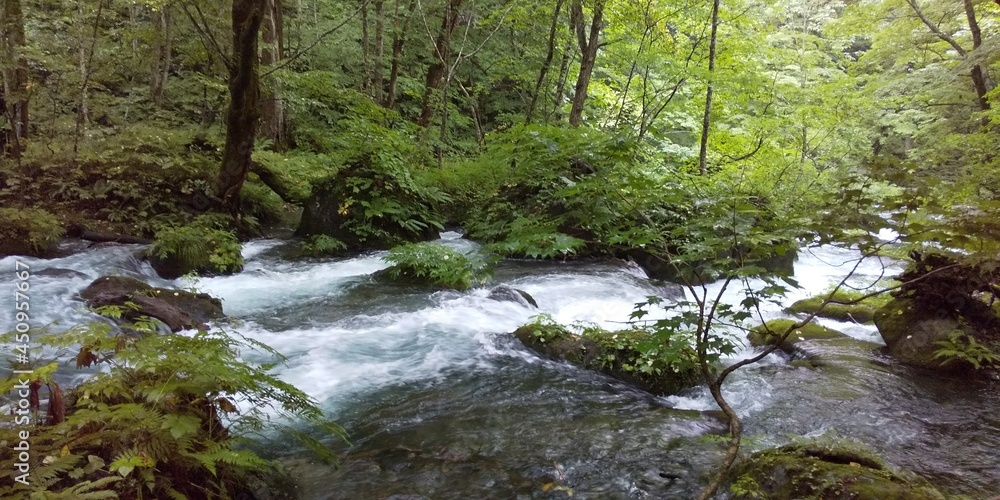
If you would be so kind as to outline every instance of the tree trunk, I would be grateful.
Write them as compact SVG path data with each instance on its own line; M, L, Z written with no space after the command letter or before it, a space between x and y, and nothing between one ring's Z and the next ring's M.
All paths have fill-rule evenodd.
M158 22L160 32L154 47L154 60L151 65L150 94L151 101L157 106L161 105L171 63L172 41L172 35L171 31L172 17L169 11L169 6L165 6L160 9Z
M220 171L215 183L216 193L221 209L233 214L238 212L239 193L250 167L259 114L260 91L258 73L258 37L265 9L265 0L234 0L232 6L233 58L228 62L230 103L227 114L227 133Z
M19 158L24 149L24 141L29 131L29 115L28 111L29 99L27 87L28 76L26 59L21 54L26 43L22 10L20 0L3 0L3 9L0 13L0 51L5 62L15 62L2 70L2 87L0 87L0 109L7 123L5 128L0 131L0 150L4 156Z
M530 124L535 110L539 95L546 76L550 68L554 55L555 45L559 18L562 4L564 0L557 0L554 10L550 29L546 56L536 82L532 97L526 117L526 123Z
M384 106L391 109L395 106L397 85L401 62L402 52L406 39L406 35L413 15L416 4L416 0L410 0L405 17L401 23L399 16L399 4L400 0L396 0L393 24L393 36L390 75Z
M589 40L584 32L582 0L575 0L572 9L572 18L582 56L580 70L575 89L569 120L569 124L574 127L580 126L588 89L594 66L599 45L599 36L603 21L604 0L598 0L595 5L591 24Z
M370 52L369 31L368 4L367 0L361 0L361 22L362 32L360 44L362 51L362 70L361 91L366 94L369 90L371 85L371 67Z
M981 65L976 64L972 69L971 74L980 109L984 111L990 110L990 104L986 96L990 89L987 81L987 77ZM972 0L964 0L964 6L973 39L973 52L982 45L982 36L980 27L976 18L974 7ZM985 117L983 121L984 126L989 124Z
M571 61L573 57L572 48L572 37L566 39L560 66L560 73L553 98L553 105L552 114L556 113L563 102L568 75L569 67ZM561 119L558 114L556 118Z
M428 69L421 113L417 121L418 125L425 128L429 127L434 115L434 100L435 94L442 90L447 70L447 64L450 59L450 46L451 38L457 23L459 10L463 0L449 0L447 7L442 17L441 29L435 43L435 61Z
M376 102L383 102L384 88L383 69L384 63L383 59L384 53L384 0L376 0L374 3L375 27L374 42L374 56L372 72L372 96Z
M267 87L267 94L261 98L261 119L263 135L271 141L273 150L280 151L286 149L287 143L284 106L280 90L280 83L276 77L270 77ZM262 65L271 66L282 60L284 53L283 38L283 9L282 0L265 0L265 9L262 24L262 39L264 46L259 60Z
M718 15L720 4L720 0L714 0L713 3L710 40L708 79L706 93L706 102L704 111L699 153L699 171L702 176L707 175L707 147L710 125L710 120L713 92L713 84L712 79L714 76L717 42Z

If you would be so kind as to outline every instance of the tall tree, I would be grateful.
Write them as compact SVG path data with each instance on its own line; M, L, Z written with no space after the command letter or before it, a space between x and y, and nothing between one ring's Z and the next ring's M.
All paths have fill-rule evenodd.
M434 99L437 93L443 88L448 67L448 62L451 57L451 38L457 24L462 0L448 0L445 11L442 15L442 24L434 45L433 62L428 69L421 111L417 123L424 128L429 127L434 114Z
M374 4L375 28L373 54L372 81L372 95L376 102L383 102L384 86L383 72L384 60L384 0L376 0Z
M704 110L700 142L699 155L699 171L702 176L707 175L707 148L710 126L713 92L714 85L712 80L715 70L717 43L718 16L720 5L720 0L714 0L713 3L711 25L709 54L708 79L706 90L706 100Z
M384 106L388 108L393 108L396 102L397 86L398 78L402 61L402 54L411 20L415 11L416 5L416 0L410 0L402 19L400 12L400 0L396 0L393 21L393 36L390 73L388 85L384 102Z
M280 81L272 76L267 82L267 94L262 97L261 104L261 119L263 135L271 141L274 149L283 150L287 145L284 103L281 96ZM262 40L264 45L260 58L261 65L272 66L278 63L284 57L282 0L265 0L265 14L262 23Z
M157 34L153 49L153 60L150 66L150 99L155 105L160 105L162 100L170 70L172 50L172 17L169 5L165 5L156 12Z
M0 49L5 65L0 73L2 77L2 87L0 87L0 109L6 122L5 126L0 132L0 150L6 156L19 157L24 147L23 143L29 131L29 106L27 61L23 55L23 51L26 41L25 37L23 13L20 0L3 0L3 8L0 12Z
M942 29L940 25L928 17L923 10L917 0L906 0L906 2L925 26L937 37L950 45L961 58L966 60L969 56L969 52L953 36ZM972 66L970 74L977 97L978 104L981 110L986 111L990 109L990 105L988 101L987 96L992 87L981 64L977 63ZM976 17L974 5L971 0L962 0L969 30L973 39L973 50L980 48L983 42L981 29Z
M220 171L215 183L215 194L219 200L221 209L235 214L238 210L239 193L249 170L258 125L260 93L258 69L258 37L265 10L265 0L233 0L232 11L233 53L227 65L229 73L229 88L230 100L226 122L226 139Z
M545 78L550 68L554 56L558 24L562 5L564 0L557 0L556 4L553 10L553 14L550 26L546 55L537 79L527 113L526 118L527 123L531 122Z
M586 33L582 0L574 0L571 9L571 20L582 56L581 62L569 119L569 124L575 127L581 125L582 117L590 81L596 60L597 52L600 46L599 37L603 24L603 17L605 0L597 0L594 6L589 35L589 38Z

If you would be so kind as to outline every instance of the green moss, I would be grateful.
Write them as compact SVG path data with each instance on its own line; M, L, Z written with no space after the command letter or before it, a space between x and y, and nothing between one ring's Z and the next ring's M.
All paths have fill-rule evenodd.
M845 335L838 331L810 322L794 331L779 345L780 349L786 352L791 352L797 342L807 340L828 339L844 337ZM765 346L771 344L797 322L789 319L779 319L770 321L763 325L754 328L748 333L747 337L752 346Z
M910 474L893 471L878 457L856 443L829 443L808 442L792 444L755 453L743 463L733 469L730 489L736 499L758 498L781 499L803 499L902 500L937 500L946 498L925 481Z
M795 302L784 311L788 313L804 313L809 314L819 311L817 315L823 317L843 321L853 321L861 323L871 323L875 310L887 303L890 297L887 293L865 299L857 303L851 304L845 304L837 302L849 302L860 299L865 293L841 289L832 295L825 293ZM820 312L820 307L828 301L826 305Z
M592 326L579 328L577 333L556 323L546 316L519 328L514 333L526 346L550 358L564 360L581 367L597 371L626 382L658 395L671 395L700 382L700 373L695 362L695 353L686 345L679 344L673 345L659 343L646 330L636 329L610 331Z
M53 249L65 232L55 216L43 209L27 208L0 208L0 256L7 255L16 255L45 256Z

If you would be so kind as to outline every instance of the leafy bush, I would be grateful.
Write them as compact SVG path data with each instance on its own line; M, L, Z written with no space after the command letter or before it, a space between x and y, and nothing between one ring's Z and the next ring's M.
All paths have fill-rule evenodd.
M335 458L328 447L289 427L274 424L273 412L290 421L302 421L332 436L344 438L343 430L324 418L314 399L278 378L270 371L273 365L254 366L242 361L240 352L254 351L283 360L279 353L258 342L222 332L201 331L192 336L157 335L152 321L142 320L130 325L131 333L113 329L103 321L58 334L34 335L46 346L77 350L76 367L107 366L65 395L51 379L57 363L34 369L39 381L31 386L34 395L43 384L50 386L49 422L32 430L29 485L15 482L14 454L0 456L0 498L232 498L253 491L265 476L276 473L277 465L246 449L250 436L277 429L290 432L328 461ZM15 442L16 427L0 424L0 441ZM18 382L14 375L1 384L5 394ZM111 316L121 316L121 308L104 311Z
M1000 353L996 352L978 341L972 336L966 334L961 330L957 329L950 333L947 339L936 342L939 347L934 356L935 359L942 359L941 366L947 366L954 363L965 364L976 370L1000 366Z
M316 235L301 244L300 248L304 256L318 257L336 255L347 249L347 246L341 241L326 235Z
M54 215L42 209L28 208L0 208L0 250L0 254L44 255L56 245L64 233L59 221Z
M172 279L192 272L214 274L218 273L227 274L239 271L244 263L241 253L241 247L233 232L217 228L222 223L215 215L200 216L192 225L168 227L158 231L154 242L147 250L147 255L156 270L164 278Z
M301 236L324 234L341 240L351 248L386 248L408 241L431 239L443 228L443 220L435 207L447 201L449 196L435 188L423 185L415 180L404 158L396 151L384 149L377 145L368 145L334 175L314 183L312 196L306 206L297 234Z
M401 279L461 290L466 290L473 286L487 282L491 275L490 263L481 257L464 255L455 250L439 244L424 242L426 243L408 244L392 248L384 259L393 265L384 272L393 279Z

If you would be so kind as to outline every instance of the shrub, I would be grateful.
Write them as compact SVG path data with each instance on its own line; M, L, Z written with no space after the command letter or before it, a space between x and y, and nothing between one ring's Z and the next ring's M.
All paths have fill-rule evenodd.
M319 257L336 255L347 249L347 246L341 241L326 235L316 235L303 242L300 247L301 251L304 256Z
M46 346L77 349L76 363L78 367L106 364L106 368L67 393L65 399L51 377L58 364L54 362L33 372L39 380L31 387L34 395L43 384L50 386L49 422L32 430L29 484L15 482L14 454L0 455L0 498L235 498L252 491L277 470L276 465L246 448L250 437L276 428L291 432L328 461L335 458L329 448L288 427L276 426L270 413L276 412L281 419L300 420L343 439L343 429L324 419L314 399L270 373L272 365L256 366L243 363L240 354L251 350L283 360L280 355L263 344L219 331L202 331L192 336L158 335L149 319L130 324L128 333L101 322L57 334L35 335ZM14 443L16 427L0 424L0 440ZM5 394L19 381L13 376L0 384ZM121 309L107 309L106 314L120 317Z
M0 208L0 255L11 254L42 256L49 252L58 242L65 232L56 217L43 209L27 208Z
M491 277L490 262L478 256L464 255L448 247L438 244L426 243L408 244L392 248L384 259L393 265L384 272L393 279L400 279L460 290L466 290L474 285L485 283Z
M192 225L168 227L157 232L155 242L147 249L147 255L157 272L164 278L173 279L191 273L220 274L230 274L241 270L244 262L241 253L241 247L235 235L230 231L219 229L217 217L211 216L199 216Z

